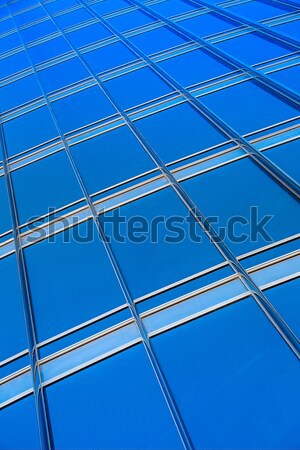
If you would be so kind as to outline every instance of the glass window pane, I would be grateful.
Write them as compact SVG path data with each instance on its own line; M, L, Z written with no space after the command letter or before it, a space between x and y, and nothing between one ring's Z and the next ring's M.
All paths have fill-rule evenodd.
M235 68L226 63L222 60L217 58L203 49L195 50L180 55L166 60L159 63L159 66L181 84L185 87L199 83L225 74L235 70Z
M300 85L299 81L300 77L300 65L296 65L298 66L289 67L289 68L274 72L270 74L269 75L270 78L275 80L276 81L297 92L300 93Z
M122 42L117 42L112 44L104 46L90 52L84 54L83 57L85 60L96 73L100 73L105 71L110 70L121 65L126 64L136 59L137 59L136 55L127 48Z
M130 38L130 41L146 54L148 55L177 46L184 43L188 40L184 38L167 27L164 26L160 28L137 35Z
M245 17L249 20L260 21L269 18L286 14L293 11L293 9L283 4L279 3L268 4L261 1L250 1L230 7L229 12Z
M165 162L170 162L184 157L227 140L228 139L200 114L188 104L185 103L178 106L170 108L141 119L136 122L137 127L154 149Z
M46 107L41 107L20 116L3 124L4 132L7 146L8 156L14 155L57 137L58 134L53 121L51 115Z
M38 429L35 406L36 405L32 394L8 406L1 411L1 430L0 443L2 449L9 450L36 450L40 449Z
M138 141L126 126L121 127L83 142L70 148L78 168L88 190L91 194L123 181L132 177L136 176L154 168L152 161Z
M65 152L60 152L39 160L22 168L12 172L12 177L17 207L17 210L20 224L26 223L36 217L46 214L50 211L55 210L81 198L83 195L80 189L70 163Z
M28 48L28 52L34 64L39 64L56 57L71 51L71 47L69 45L63 37L57 37L47 41L34 46Z
M271 304L272 304L295 334L300 338L300 300L299 302L300 294L300 278L284 283L272 288L266 290L264 293Z
M1 207L0 224L0 234L1 234L11 229L12 227L11 219L11 215L9 206L5 180L4 176L0 176L0 203Z
M14 20L15 20L17 26L20 27L34 21L44 18L47 15L42 7L38 7L36 8L30 9L30 10L14 16Z
M21 36L25 43L26 44L40 38L43 38L48 35L57 32L58 30L51 20L47 20L35 25L33 25L20 31Z
M247 158L244 158L183 182L183 186L202 212L209 217L214 218L213 226L223 237L225 242L234 253L238 255L272 243L297 233L298 222L300 218L300 213L296 199L291 196L265 173Z
M21 45L21 42L17 33L13 33L8 35L0 38L0 53L3 53L11 50Z
M63 28L64 29L65 29L72 26L77 25L85 21L92 19L92 15L84 8L80 8L73 11L55 17L55 21L58 25L58 26Z
M300 399L299 374L299 361L251 298L224 308L155 337L152 342L162 368L165 372L169 384L196 449L208 450L223 449L264 449L274 448L296 449L299 443L298 428L298 407Z
M0 60L0 79L8 77L29 67L29 62L27 57L26 56L25 52L22 51L20 52L4 58Z
M254 81L247 81L213 93L201 97L201 102L219 116L239 133L246 134L291 118L295 117L299 115L299 111L288 103L273 94ZM231 105L230 109L227 105Z
M41 96L41 91L34 75L31 75L15 81L15 82L2 86L0 90L0 104L1 112L3 112L16 107L33 100Z
M298 40L300 39L300 22L299 20L295 20L290 22L279 25L274 28L274 30L280 33L286 34L286 35Z
M90 74L81 62L76 58L74 58L63 62L47 68L39 72L38 74L43 86L47 93L60 89L69 85L73 83L78 82L86 78L90 77Z
M70 8L74 6L78 6L78 2L75 0L56 0L48 3L44 4L45 9L51 14Z
M148 24L152 23L156 20L147 14L138 10L134 10L136 11L129 12L125 14L118 15L108 19L108 22L119 31L122 32L136 28Z
M219 263L223 260L220 254L210 242L200 227L189 214L182 202L172 189L168 188L130 203L100 217L103 222L107 234L133 298L141 296Z
M179 0L164 0L166 1L161 1L152 5L148 5L151 9L159 14L163 15L165 17L169 17L185 13L201 7L195 4L189 3L185 1Z
M217 44L217 47L226 52L231 56L247 64L251 64L251 65L292 53L295 51L295 48L285 45L279 41L272 40L266 36L263 36L259 33L254 32L223 41Z
M63 132L66 133L92 123L109 116L116 112L112 105L98 86L94 86L63 98L52 103L53 109L57 117Z
M25 249L26 264L29 276L29 280L38 337L38 341L42 341L125 303L123 295L114 272L91 219L66 231L55 235L49 240L44 240Z
M110 92L120 105L124 109L139 105L146 102L165 95L171 92L172 90L153 70L148 67L146 67L115 78L105 83ZM144 89L146 85L148 89ZM132 89L133 85L135 89Z
M102 40L112 35L112 33L99 23L96 23L73 31L67 34L67 38L71 43L73 45L77 48L91 44Z
M124 448L129 449L157 450L170 449L181 449L182 445L168 409L145 352L142 346L137 346L120 353L48 387L46 392L50 414L55 448L74 449L98 449L101 442L101 448L110 449Z
M103 15L120 10L126 8L127 8L131 5L125 0L104 0L102 1L97 3L91 6L94 11L101 15Z
M201 38L207 36L225 31L240 26L240 22L235 22L220 15L212 12L212 13L201 14L201 15L186 20L180 21L180 26L181 26L190 32Z
M20 289L19 277L15 255L11 255L0 260L0 281L1 291L0 314L0 336L1 342L6 344L0 346L0 361L4 360L26 349L28 345L27 340L21 294Z
M300 139L296 139L296 140L282 144L267 150L264 153L267 157L298 182L300 182Z

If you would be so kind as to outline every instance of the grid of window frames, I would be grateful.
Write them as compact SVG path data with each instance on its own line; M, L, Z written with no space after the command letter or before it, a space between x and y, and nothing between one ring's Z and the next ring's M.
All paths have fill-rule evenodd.
M299 249L300 111L300 2L296 0L0 0L0 276L0 398L0 449L219 449L299 449L299 426L300 253ZM138 216L156 226L154 243L137 231L138 240L129 239L127 225ZM181 240L167 242L162 225L175 217L185 217ZM253 213L258 221L269 216L267 227L270 238L253 235ZM231 237L233 217L243 218L235 240ZM118 216L126 239L121 242L114 229ZM218 218L217 226L209 218Z

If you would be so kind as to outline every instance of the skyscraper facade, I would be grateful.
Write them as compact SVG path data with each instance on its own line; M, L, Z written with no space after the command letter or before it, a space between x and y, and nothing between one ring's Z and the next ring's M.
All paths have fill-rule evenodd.
M1 0L0 7L0 450L46 449L211 450L300 450L299 422L300 290L299 272L300 86L300 4L295 0Z

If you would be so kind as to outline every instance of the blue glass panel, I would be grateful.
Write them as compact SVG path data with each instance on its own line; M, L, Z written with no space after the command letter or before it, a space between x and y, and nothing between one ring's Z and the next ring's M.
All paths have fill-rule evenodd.
M3 34L15 28L12 19L9 18L0 22L0 34Z
M105 83L110 92L120 105L124 109L139 105L146 102L165 95L171 92L172 90L153 70L148 67L146 67L115 78ZM131 89L133 85L135 89ZM148 89L144 89L146 85Z
M225 17L215 13L206 13L190 19L184 20L180 22L180 26L181 26L190 32L200 37L200 38L228 30L240 26L241 24L237 22L227 19Z
M47 93L57 90L79 81L83 79L87 78L91 75L84 66L77 58L73 58L45 69L39 72L39 77Z
M73 45L77 48L91 44L102 40L112 35L112 33L99 23L94 24L90 25L71 32L67 34L67 38L71 43Z
M21 45L21 42L17 33L14 33L4 37L1 37L0 42L0 53L3 53L11 50Z
M48 20L43 22L25 29L20 31L23 40L24 40L25 44L46 36L53 33L57 32L58 30L51 20Z
M7 196L6 185L4 176L0 176L0 203L1 207L0 224L0 234L4 233L4 232L9 230L12 228L11 217L8 200ZM1 158L2 160L2 156L1 154Z
M300 337L300 304L299 300L300 296L300 278L284 283L270 289L267 289L264 293L269 301L273 305L289 326L298 337Z
M94 193L130 178L138 175L154 168L152 161L138 141L127 127L123 126L83 142L71 148L72 153L78 168L87 188L90 193Z
M63 37L58 37L40 44L33 47L28 48L28 52L34 64L38 64L59 56L70 51L71 48Z
M109 19L109 23L119 31L122 32L136 28L144 25L149 24L155 21L155 19L151 17L147 14L138 10L133 11L128 13L119 15Z
M264 154L283 170L293 178L300 183L300 139L298 139L275 147L274 147L265 151Z
M277 16L281 15L286 14L293 11L293 9L283 4L277 2L272 4L268 4L261 1L249 1L241 4L230 7L229 12L245 17L250 20L258 21Z
M170 108L147 117L136 122L138 128L162 159L166 162L170 162L199 151L227 140L219 131L200 114L188 104L185 103L178 106Z
M48 239L33 245L25 249L25 256L33 305L38 337L40 342L46 339L125 303L124 298L109 260L92 221L90 220L61 233L57 234Z
M57 101L52 104L53 109L58 119L63 132L66 133L97 121L103 118L111 115L115 113L115 110L105 95L98 86L94 86L63 98Z
M30 148L43 143L57 136L57 131L52 120L51 115L46 107L43 107L36 109L14 119L4 123L3 126L7 147L8 155L11 156L19 153Z
M200 227L189 214L187 210L177 195L169 188L135 201L124 206L115 211L100 217L104 224L106 232L111 240L111 244L121 268L133 298L141 296L219 263L223 261L222 257L208 239Z
M45 17L47 15L42 7L38 7L14 16L15 24L16 22L17 27L20 27L29 23L40 19Z
M127 8L132 5L129 4L131 3L126 2L126 0L104 0L102 1L97 3L91 6L94 11L101 15L103 15L122 9Z
M13 55L0 60L0 79L8 77L29 67L29 62L27 57L26 56L25 52L22 51Z
M297 223L300 218L300 213L297 201L252 162L246 158L211 171L183 182L183 186L190 195L200 209L205 215L215 219L213 225L223 237L226 244L237 254L242 254L297 233ZM257 227L261 220L264 227Z
M255 64L264 61L279 57L280 56L294 52L295 48L285 45L279 41L271 40L270 38L262 36L261 34L254 32L221 42L217 45L220 49L226 52L231 56L247 64Z
M75 0L55 0L45 4L44 6L49 13L52 14L56 13L57 12L65 10L74 6L78 6L78 2Z
M38 217L42 215L68 204L81 198L83 195L79 187L67 156L63 151L55 154L28 165L11 173L12 175L13 184L17 206L18 215L20 224L25 223L34 217Z
M274 30L287 35L295 39L299 40L300 38L300 22L299 20L296 20L289 22L275 27Z
M35 407L35 402L33 396L31 395L16 402L3 409L1 412L1 424L0 447L6 450L36 450L40 449L36 414ZM16 430L16 425L17 427L17 433Z
M300 65L299 65L291 67L269 74L269 77L291 89L299 93L300 95L300 85L299 81L300 77Z
M257 450L275 448L294 449L299 446L298 425L298 407L300 399L299 374L299 362L283 340L251 298L224 308L156 337L152 341L155 350L194 444L195 448L208 450L223 449L250 449Z
M92 19L93 16L84 8L80 8L75 10L59 16L55 17L55 21L58 25L58 26L63 28L64 29L78 24L85 21Z
M148 55L177 46L184 43L188 40L173 31L169 28L164 26L160 28L137 35L129 39L135 45L141 50Z
M201 97L201 101L216 114L218 115L237 131L242 134L249 133L299 115L299 111L288 103L273 94L254 81L244 82L205 96ZM231 105L230 109L227 105Z
M139 346L127 350L86 369L47 388L46 392L50 414L55 448L74 449L93 449L97 448L114 449L118 448L152 450L181 449L182 446L170 414L143 347ZM64 426L61 426L63 420Z
M12 83L2 86L0 90L0 108L1 112L14 108L37 98L41 96L41 91L34 75L31 75L20 79Z
M213 78L223 75L236 69L223 61L217 58L203 49L199 49L188 52L161 62L159 66L185 87Z
M165 0L149 6L152 9L156 12L166 17L174 16L188 12L198 8L202 7L197 5L187 2L189 1L175 0Z
M0 352L0 361L10 357L26 349L28 344L26 334L22 301L20 290L19 278L15 255L12 255L0 260L0 279L1 291L0 314L0 336L1 342L6 345L1 345Z
M118 42L113 44L105 46L88 53L84 53L83 57L95 72L100 73L109 70L137 59L136 55L132 52L121 42Z

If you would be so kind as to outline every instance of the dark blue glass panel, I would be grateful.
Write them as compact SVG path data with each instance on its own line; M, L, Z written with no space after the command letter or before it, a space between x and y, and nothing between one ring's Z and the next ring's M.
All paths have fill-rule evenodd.
M6 186L6 184L4 176L0 176L0 203L1 207L0 224L0 234L4 233L4 232L9 230L12 228L11 217L8 200ZM1 158L2 160L2 154L1 156L0 160Z
M241 24L237 22L227 19L225 17L215 13L206 13L193 18L182 21L178 24L190 32L200 37L200 38L228 30L240 26Z
M26 334L22 302L17 265L15 255L11 255L0 260L0 279L1 291L0 314L0 339L3 344L0 348L0 361L10 357L26 349L28 344Z
M292 89L300 94L300 85L299 81L300 77L300 65L299 65L291 67L269 74L269 77L280 83L281 83L286 86L290 89Z
M14 54L11 56L1 59L0 60L0 79L8 77L29 67L29 62L27 57L26 56L25 52L21 51L21 52Z
M207 216L214 218L213 226L222 235L226 231L225 242L235 254L242 254L264 246L297 233L297 223L300 219L300 213L297 201L266 174L248 159L242 159L183 182L183 186L202 212ZM257 227L261 220L265 224L263 229Z
M53 33L57 32L58 30L51 20L46 20L48 21L43 21L43 22L33 26L31 26L20 31L23 40L24 40L25 44L46 36Z
M126 8L127 8L132 5L124 0L104 0L102 1L97 3L91 6L94 11L101 15L104 15L109 13L112 12Z
M199 49L188 52L161 62L159 66L181 84L185 87L213 78L223 75L236 69L223 61L223 60L218 59L203 49Z
M165 162L170 162L199 151L227 140L225 136L222 134L200 114L188 104L185 103L178 106L170 108L147 117L136 122L137 126L141 132L154 149Z
M266 156L288 174L298 182L300 182L300 139L292 141L272 148L264 152L265 156Z
M275 308L286 322L295 334L300 338L300 278L284 283L272 288L266 290L264 293L269 301Z
M112 105L98 86L94 86L63 98L57 101L52 104L53 109L58 119L63 132L65 133L95 122L116 112Z
M130 203L113 212L100 217L103 222L107 234L111 240L111 244L133 298L141 296L219 263L224 261L221 256L199 226L190 215L178 196L169 188ZM171 222L175 228L170 227Z
M90 25L71 32L67 34L67 38L71 43L73 45L77 48L91 44L102 40L112 35L112 33L99 23L94 24Z
M4 131L7 147L8 155L11 156L19 153L30 148L43 143L56 137L58 133L56 129L50 113L46 107L41 107L7 122L3 124Z
M65 29L72 26L77 25L85 21L92 19L93 16L84 8L80 8L75 10L59 16L55 17L55 21L58 25L58 26L63 28L64 29Z
M39 72L39 76L45 90L48 93L67 86L71 84L82 80L89 77L90 73L78 59L74 58L45 69Z
M110 92L120 105L124 109L139 105L151 100L165 95L171 92L172 90L153 70L148 67L140 69L115 78L105 83ZM146 85L148 89L144 89ZM133 85L135 89L132 89Z
M113 17L108 20L110 24L114 27L119 31L122 32L146 25L151 23L155 21L155 19L151 17L147 14L138 10L133 11Z
M123 126L83 142L71 148L72 153L80 173L88 190L91 194L108 187L145 172L154 168L152 161L138 141L127 127Z
M11 109L33 100L41 96L41 91L34 75L31 75L20 79L14 82L1 87L0 92L0 108L1 112Z
M248 1L250 2L245 2L241 4L230 7L228 11L246 18L252 21L258 21L277 16L281 15L286 14L293 11L293 9L283 4L276 2L274 2L271 4L264 3L263 1Z
M55 448L86 450L95 448L116 449L124 448L131 449L156 450L181 449L182 445L168 409L145 352L142 346L137 346L109 358L53 385L48 387L46 392L50 415Z
M275 27L274 30L287 35L295 39L299 40L300 38L300 22L299 20L296 20L289 22Z
M40 449L37 422L34 397L31 395L8 406L1 411L1 423L0 446L2 449L9 450L36 450Z
M299 115L299 111L288 103L273 94L254 81L244 82L205 96L201 97L201 101L216 114L218 115L239 133L244 134L252 132Z
M285 45L279 41L272 40L259 34L254 32L231 39L223 41L217 44L220 49L226 52L231 56L247 64L251 65L268 60L294 52L295 48Z
M17 33L14 33L1 38L0 41L0 53L3 53L11 50L21 45L21 42Z
M57 234L51 238L31 246L25 249L25 256L37 330L38 340L42 341L125 303L124 298L109 260L92 221L90 220L61 233Z
M137 59L136 55L132 52L121 42L118 42L113 44L104 46L90 52L84 54L83 57L85 60L96 73L100 73L130 62Z
M35 46L28 48L28 52L34 64L38 64L59 56L70 51L71 48L63 37L57 37L55 38Z
M149 7L156 12L164 16L165 17L169 17L185 13L201 7L201 6L196 5L187 1L177 0L166 0L156 3L155 3Z
M83 195L80 189L70 163L65 152L60 152L28 165L11 173L17 206L17 210L20 224L25 223L34 217L38 217L49 212L66 205L81 198Z
M223 449L241 449L266 450L272 448L293 450L299 447L298 420L298 407L300 399L299 374L299 362L283 340L251 298L219 310L156 337L152 341L155 350L194 444L195 448L208 450Z
M173 31L169 28L164 26L160 28L144 33L134 36L129 40L135 45L146 54L148 55L177 46L184 43L188 40Z

